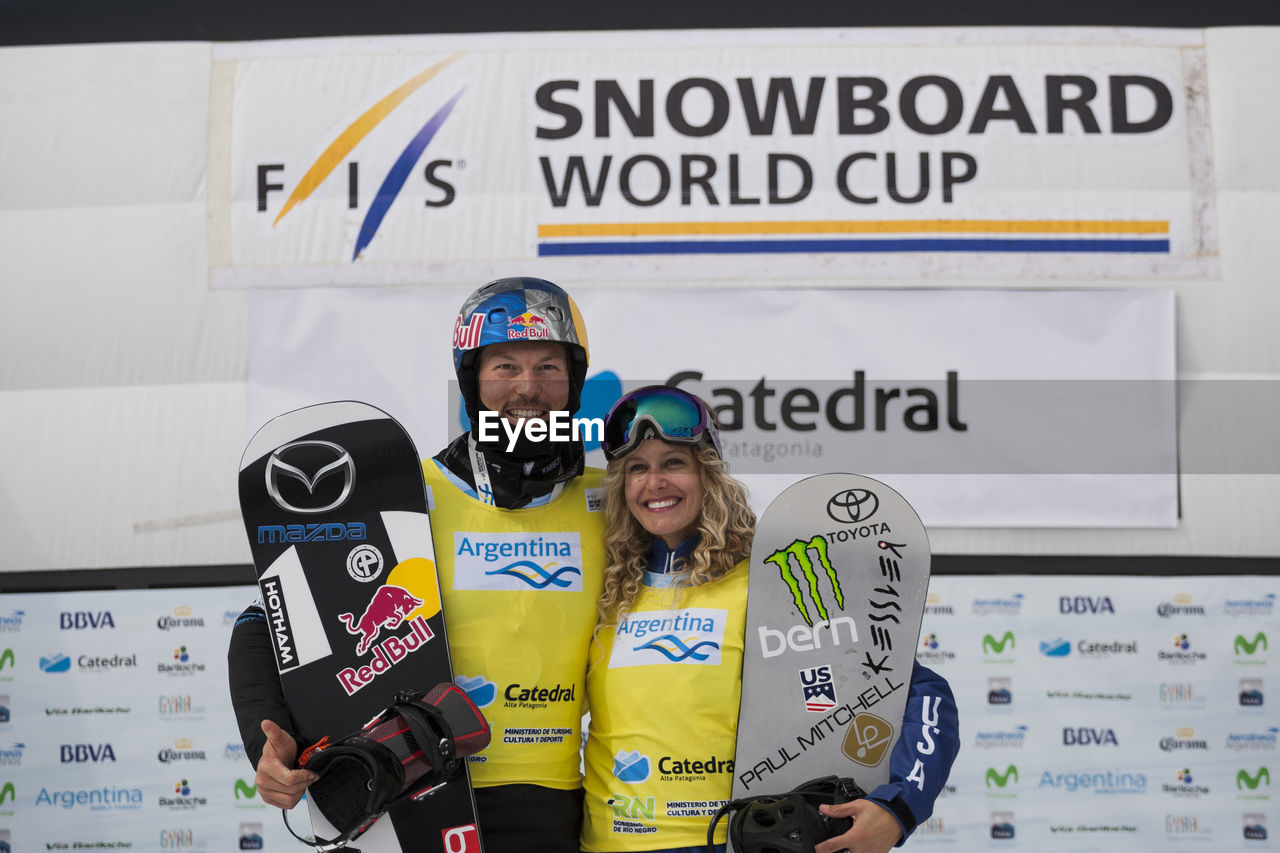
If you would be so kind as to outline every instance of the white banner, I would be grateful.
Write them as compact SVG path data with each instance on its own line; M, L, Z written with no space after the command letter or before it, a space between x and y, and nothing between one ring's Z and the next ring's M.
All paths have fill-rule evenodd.
M680 278L712 280L940 276L1094 277L1213 276L1217 269L1215 189L1202 32L1190 30L830 30L463 35L217 45L210 95L209 254L214 287L265 287L473 281L518 273L595 280Z
M625 388L671 382L703 396L717 414L730 467L749 484L758 510L791 482L811 473L846 471L881 478L904 494L929 526L1046 526L1135 527L1172 526L1177 520L1177 434L1173 293L1166 291L667 291L575 289L589 331L592 367L580 416L601 418ZM251 300L250 431L283 411L326 400L358 399L386 409L406 425L423 455L432 455L461 429L448 346L465 289L349 289L257 292Z

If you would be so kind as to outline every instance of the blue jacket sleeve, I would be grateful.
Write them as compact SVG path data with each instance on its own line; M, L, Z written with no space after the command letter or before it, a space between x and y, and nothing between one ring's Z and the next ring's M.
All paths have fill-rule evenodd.
M897 846L901 846L919 824L931 817L934 802L942 790L958 752L960 743L957 706L947 680L928 668L914 663L901 732L890 756L890 780L869 793L868 798L889 810L903 827L903 837Z

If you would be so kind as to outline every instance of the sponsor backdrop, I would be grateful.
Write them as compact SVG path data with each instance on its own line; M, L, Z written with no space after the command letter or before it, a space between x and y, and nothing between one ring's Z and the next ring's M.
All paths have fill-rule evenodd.
M948 677L958 699L963 748L933 817L915 832L913 849L1077 851L1275 850L1280 728L1273 707L1280 678L1277 579L1239 575L1228 577L948 575L932 578L916 658ZM275 811L254 797L252 772L241 747L227 695L225 650L233 621L257 589L241 587L6 595L0 611L0 844L13 851L89 849L162 850L301 850ZM778 701L806 702L802 672L791 685L778 685ZM305 831L305 810L296 810L294 825ZM833 702L856 705L859 697L836 695Z

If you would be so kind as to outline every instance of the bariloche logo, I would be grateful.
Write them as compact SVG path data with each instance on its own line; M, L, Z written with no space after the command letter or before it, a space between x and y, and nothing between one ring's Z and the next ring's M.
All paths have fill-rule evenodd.
M820 535L816 535L806 542L800 539L766 557L765 561L778 567L782 579L786 584L798 609L808 625L812 628L813 620L802 594L799 578L803 577L817 614L823 622L828 621L828 613L819 589L818 578L814 563L813 556L830 581L837 606L842 610L844 605L843 593L837 574L828 557L828 547L826 539ZM793 560L799 575L792 568Z
M1258 632L1251 642L1242 635L1236 635L1234 642L1234 651L1237 656L1241 655L1242 651L1248 655L1253 655L1260 646L1264 651L1268 650L1268 641L1265 633Z
M458 59L461 55L455 54L415 75L379 101L342 131L310 167L288 198L273 223L273 228L295 207L306 200L369 133L416 91ZM356 260L372 240L424 151L452 111L461 96L461 90L427 120L402 150L379 186L375 199L365 216L356 239L352 260Z
M852 524L866 521L874 515L879 506L878 496L873 492L858 488L851 488L833 495L828 501L826 509L828 515L835 521L846 524Z
M691 645L672 634L665 634L637 647L635 651L650 650L657 651L673 662L679 662L689 659L705 661L711 653L702 651L702 649L708 647L713 650L719 650L719 644L709 640L702 640Z
M287 511L302 514L318 514L338 508L348 500L355 485L356 470L350 455L344 448L332 442L316 440L308 440L289 443L275 450L267 461L265 476L268 494L279 507ZM336 497L328 498L318 505L298 505L298 497L284 498L281 489L281 478L299 481L306 489L307 495L313 497L320 482L334 476L341 476L341 485ZM286 457L294 458L305 457L310 465L315 465L317 457L331 461L322 461L310 476L297 464L286 461Z

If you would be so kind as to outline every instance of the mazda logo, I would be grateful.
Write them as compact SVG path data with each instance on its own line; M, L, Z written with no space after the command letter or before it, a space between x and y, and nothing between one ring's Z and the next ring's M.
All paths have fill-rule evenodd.
M341 446L328 441L311 440L294 442L280 447L271 454L267 462L265 476L268 494L279 507L287 511L302 514L319 514L338 508L348 500L355 485L355 466L350 454ZM314 497L318 484L335 476L343 478L337 497L319 505L298 505L296 496L292 502L281 495L281 479L292 479L302 483L308 496ZM299 495L299 489L289 489L291 495ZM314 474L308 474L306 469L314 470Z
M833 495L829 500L826 508L829 517L838 522L848 524L867 521L877 510L879 503L877 495L865 489L851 488Z

